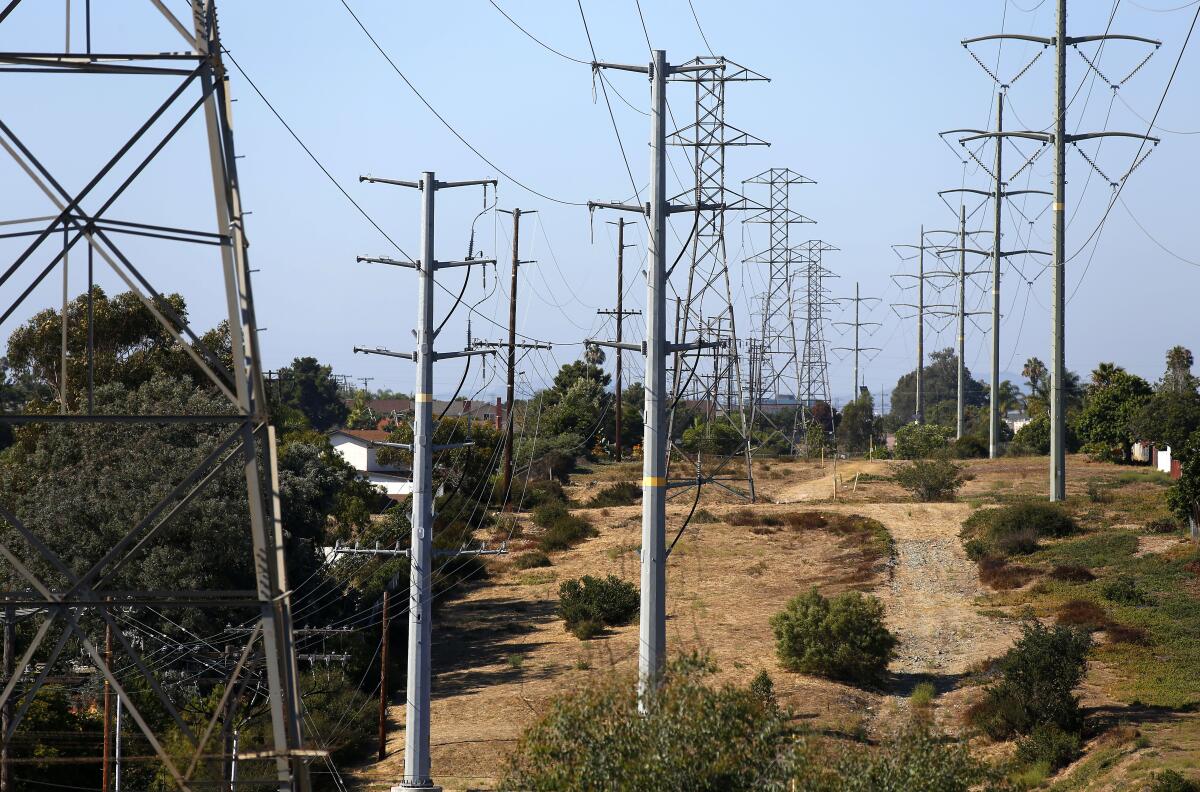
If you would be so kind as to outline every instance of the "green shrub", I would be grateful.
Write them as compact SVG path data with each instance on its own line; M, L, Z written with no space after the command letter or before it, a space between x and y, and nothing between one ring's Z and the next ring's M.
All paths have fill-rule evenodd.
M1077 533L1078 525L1061 506L1048 502L1031 500L1017 503L995 510L992 526L994 534L1010 533L1025 528L1033 529L1038 537L1062 537Z
M512 499L521 498L521 507L533 509L549 504L554 503L565 505L569 502L561 483L554 479L541 479L529 483L524 489L523 497L520 489L514 484Z
M961 466L947 459L915 459L906 465L901 466L894 474L894 480L903 488L911 492L916 500L923 502L950 501L954 499L958 490L967 479Z
M860 684L874 684L881 681L893 656L897 640L884 625L883 607L879 600L854 591L848 591L827 600L814 588L808 592L791 599L784 610L772 617L771 622L776 640L776 651L782 665L788 670L813 674Z
M539 548L544 552L569 549L584 538L596 535L596 531L588 521L570 513L566 507L559 503L549 503L534 510L534 522L546 530L538 539Z
M1072 564L1062 564L1054 566L1050 573L1050 577L1056 580L1073 583L1081 583L1088 582L1095 580L1095 576L1090 570L1083 566Z
M781 760L791 740L783 714L745 687L707 685L704 676L710 667L683 659L669 665L654 692L647 698L645 712L639 712L635 681L627 676L597 680L554 701L544 715L525 730L508 759L506 776L499 788L546 792L565 790L621 790L625 792L660 792L664 790L688 790L698 792L783 788L788 769Z
M1080 753L1081 738L1078 732L1067 732L1053 724L1042 724L1035 727L1028 735L1017 741L1017 757L1022 763L1030 765L1045 764L1052 771L1059 769L1071 763Z
M1039 725L1051 724L1067 732L1078 732L1082 719L1078 698L1072 693L1085 674L1087 653L1092 642L1086 632L1061 625L1050 628L1033 619L1023 625L1021 639L996 663L1000 678L988 687L984 699L971 710L970 721L993 739L1004 739L1016 734L1029 734Z
M564 621L566 629L582 639L592 637L606 626L617 626L627 624L637 614L639 607L639 595L636 586L613 575L603 579L585 575L581 578L568 580L560 584L558 614Z
M910 703L914 708L923 709L930 707L936 695L936 691L932 683L928 682L922 682L915 686L910 697Z
M945 451L954 432L951 428L934 424L923 424L911 423L897 429L895 433L896 440L893 452L896 459L923 459Z
M997 785L994 772L988 766L973 758L965 745L949 741L917 722L876 749L865 748L858 745L847 745L831 757L823 757L819 752L809 761L806 772L793 775L794 784L786 789L807 792L966 792L977 790L989 792L1007 787Z
M1038 535L1035 529L1027 527L1018 529L1010 533L1000 534L994 537L993 544L995 551L1004 556L1020 555L1035 552L1038 548Z
M1200 783L1187 778L1177 771L1169 769L1156 773L1152 776L1148 792L1200 792Z
M1138 585L1132 577L1125 575L1119 575L1105 582L1101 588L1101 595L1109 601L1124 605L1134 606L1147 604L1151 600L1148 596Z
M762 701L763 704L771 708L778 708L778 703L774 688L774 683L766 670L760 670L758 674L753 678L749 686L749 691L755 696Z
M512 568L518 570L523 570L551 566L551 561L544 551L537 550L516 555L512 561Z
M642 488L633 482L618 482L601 489L587 502L587 507L591 508L624 506L634 504L642 498Z
M987 458L989 454L989 447L988 440L977 435L964 435L953 442L952 449L953 455L960 459L968 459Z

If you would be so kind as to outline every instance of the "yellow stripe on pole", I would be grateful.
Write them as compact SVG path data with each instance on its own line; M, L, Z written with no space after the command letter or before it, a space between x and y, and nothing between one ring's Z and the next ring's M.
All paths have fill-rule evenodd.
M1052 207L1053 211L1064 211L1065 207L1065 204L1060 202L1053 202Z
M415 398L416 402L420 403L425 402L432 402L432 393L416 393Z
M666 479L663 477L644 477L641 484L645 487L662 487L666 485Z

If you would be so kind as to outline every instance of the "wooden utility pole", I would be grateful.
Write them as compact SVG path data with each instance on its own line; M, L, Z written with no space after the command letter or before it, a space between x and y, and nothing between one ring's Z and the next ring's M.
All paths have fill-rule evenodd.
M596 314L615 316L616 325L615 398L615 441L614 453L616 462L620 462L622 458L622 350L622 326L624 316L640 315L641 311L636 310L628 311L623 310L623 252L626 246L624 242L624 229L627 222L622 217L614 224L618 227L616 310L598 310Z
M507 502L510 495L513 464L514 423L513 414L515 395L516 333L518 283L518 269L520 264L533 262L519 260L519 235L520 219L523 214L533 213L533 211L516 208L510 211L513 219L510 294L507 352L506 405L506 425L502 469L501 494L502 503Z
M382 604L381 658L378 734L378 760L382 762L386 755L386 738L388 687L389 650L389 594L385 588L383 593Z

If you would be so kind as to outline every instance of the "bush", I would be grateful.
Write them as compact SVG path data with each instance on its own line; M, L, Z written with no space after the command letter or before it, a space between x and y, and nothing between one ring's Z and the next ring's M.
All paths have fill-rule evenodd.
M539 548L544 552L569 549L584 538L596 535L596 531L588 521L570 513L563 504L551 503L534 510L534 522L546 530L538 539Z
M1126 575L1120 575L1104 583L1101 589L1102 596L1109 601L1124 605L1134 606L1147 604L1150 600L1146 593L1139 587L1134 579Z
M1151 783L1147 792L1200 792L1200 784L1185 777L1177 771L1168 769L1154 774L1151 779Z
M642 498L642 488L633 482L619 482L600 489L590 500L586 506L590 508L624 506L634 504Z
M987 458L989 455L989 445L988 440L977 435L965 435L955 440L952 449L954 456L961 459Z
M1087 494L1090 501L1094 503L1109 503L1113 501L1114 497L1112 491L1105 484L1093 480L1088 482L1087 487Z
M791 739L782 714L745 687L706 685L703 677L708 668L691 661L676 661L668 667L655 691L647 698L645 714L639 712L634 680L625 676L594 683L555 700L541 718L524 731L507 763L507 774L499 788L551 792L562 790L621 790L625 792L659 792L663 790L691 790L702 792L784 787L786 770L780 759Z
M1086 656L1092 642L1086 632L1061 625L1050 628L1033 619L1024 624L1021 639L996 663L1001 678L987 688L985 697L970 713L970 720L992 739L1005 739L1016 734L1029 734L1039 725L1053 725L1064 731L1077 732L1083 720L1078 700L1073 691L1085 674Z
M908 464L900 467L894 475L895 481L903 488L911 492L916 500L923 502L948 501L954 500L958 490L967 479L962 467L947 459L916 459Z
M845 592L831 599L825 598L815 588L790 600L784 610L772 617L771 623L776 639L776 651L782 665L790 671L808 673L860 684L874 684L881 681L892 658L897 640L884 625L883 607L879 600L854 591Z
M910 703L915 708L922 709L926 709L931 706L936 695L936 691L932 683L928 682L922 682L915 686L910 697Z
M765 670L760 670L758 674L753 678L749 686L750 693L757 697L764 705L773 709L778 707L778 703L772 679Z
M1065 582L1078 583L1088 582L1095 580L1095 576L1090 570L1083 566L1070 564L1064 565L1055 565L1050 573L1050 577L1056 580Z
M551 566L551 561L544 551L537 550L532 551L520 554L514 557L511 564L513 569L522 570Z
M954 432L951 428L932 424L923 424L911 423L897 429L895 433L896 440L893 455L898 459L923 459L945 451Z
M1004 558L988 555L979 558L977 565L981 582L994 589L1001 590L1008 590L1022 587L1038 574L1038 570L1027 566L1008 563Z
M1017 742L1017 758L1022 762L1030 765L1045 764L1051 772L1069 764L1079 755L1081 741L1079 733L1065 731L1053 724L1043 724L1034 728L1030 734Z
M613 575L603 579L586 575L581 578L564 581L560 586L558 616L564 620L566 629L582 639L592 637L606 626L617 626L627 624L637 614L639 607L639 595L636 586Z
M1073 519L1058 505L1044 502L1026 501L999 508L975 511L963 524L963 530L960 535L966 540L965 547L969 555L974 554L979 557L990 555L1002 557L1030 553L1037 549L1039 538L1068 536L1078 529Z
M1107 612L1100 606L1088 600L1076 599L1065 602L1056 609L1056 623L1091 631L1105 629L1110 623Z
M533 509L553 503L565 505L569 502L562 485L559 481L552 479L541 479L530 483L524 490L524 496L521 502L521 507ZM520 498L520 493L514 483L513 498Z
M877 749L867 749L854 745L847 746L832 757L822 757L819 753L813 758L806 774L797 773L793 776L794 784L786 789L808 792L966 792L972 790L994 790L1011 788L996 785L995 773L983 763L973 758L965 745L950 742L917 722Z

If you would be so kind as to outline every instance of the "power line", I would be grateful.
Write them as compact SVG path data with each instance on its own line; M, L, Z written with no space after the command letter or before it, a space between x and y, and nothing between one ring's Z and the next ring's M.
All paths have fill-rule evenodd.
M446 119L422 94L388 54L350 6L346 0L340 0L341 4L350 15L375 48L384 58L399 77L436 118L457 138L479 158L507 179L528 192L555 203L570 206L585 206L587 202L576 202L563 199L541 192L516 178L485 155L452 126Z

